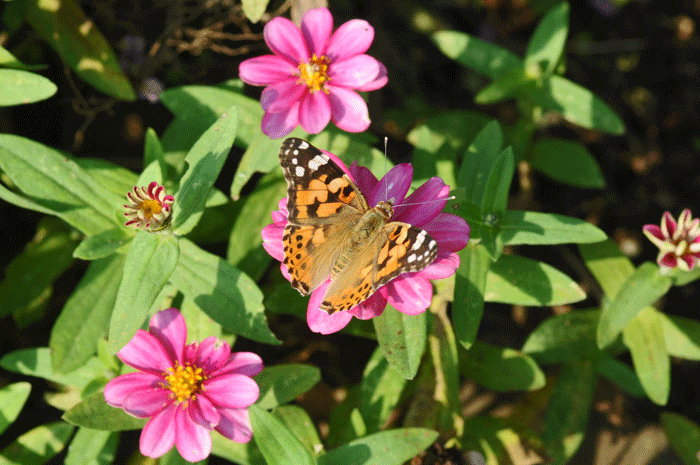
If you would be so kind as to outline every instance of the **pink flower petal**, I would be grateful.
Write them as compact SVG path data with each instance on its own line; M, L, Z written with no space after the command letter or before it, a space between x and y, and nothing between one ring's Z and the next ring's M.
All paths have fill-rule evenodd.
M373 81L358 87L354 90L361 91L371 91L376 90L384 86L388 83L388 75L386 67L379 61L380 69L378 74Z
M244 82L251 85L262 86L266 86L294 76L298 73L298 68L293 64L283 58L273 55L266 55L245 60L239 66L239 78Z
M177 450L184 459L190 462L196 462L204 459L209 456L212 446L211 436L209 430L197 424L192 420L187 411L181 408L177 410L175 417L176 441Z
M415 275L403 275L391 281L386 285L387 291L388 303L401 312L408 315L413 315L423 313L430 305L433 293L433 289L429 280Z
M221 419L216 429L220 434L236 442L243 443L249 442L252 436L252 430L249 417L249 413L247 409L220 409Z
M333 121L339 128L349 132L361 132L366 130L369 126L371 122L369 117L366 103L355 91L332 85L328 86L328 99L330 103L331 116Z
M277 17L268 22L264 29L264 37L265 41L274 54L284 58L291 63L299 64L309 62L310 56L301 32L289 19L282 17Z
M331 315L327 313L319 308L329 284L329 280L317 288L311 295L307 309L307 323L312 331L323 334L330 334L338 331L345 327L352 318L352 314L346 311L337 312Z
M158 375L163 373L172 366L174 361L158 339L146 331L139 329L132 339L118 352L117 356L125 363L141 371L146 371Z
M161 376L146 372L134 372L118 376L107 383L104 389L104 396L107 403L112 406L121 408L125 399L132 393L136 391L151 390L159 387L163 382L163 377Z
M210 430L214 429L219 423L221 419L221 416L216 406L204 395L198 395L192 404L188 406L187 410L194 422L199 425Z
M122 405L125 412L138 418L145 418L153 415L172 404L173 400L170 396L173 392L163 387L146 390L136 390L126 397Z
M230 373L234 373L241 374L252 377L260 373L263 368L263 363L260 356L251 352L236 352L231 354L226 364L217 374Z
M263 241L263 248L275 259L281 262L284 258L284 247L282 239L284 232L285 224L277 224L273 223L266 226L262 229L261 233Z
M666 267L673 268L677 266L677 258L675 254L671 252L667 253L661 252L657 258L657 262L658 264Z
M443 257L438 256L429 266L420 271L415 273L415 276L419 276L424 278L433 280L436 279L443 279L453 275L459 266L460 261L459 256L455 253L451 253Z
M178 310L174 308L170 308L154 314L149 324L149 333L159 340L163 347L168 353L171 360L176 360L182 363L183 359L183 350L186 342L187 334L187 328L184 318Z
M231 353L230 346L225 342L220 340L212 335L204 340L198 345L196 354L192 364L201 368L211 377L214 373L225 365Z
M660 241L665 241L665 237L663 235L659 226L651 224L650 224L643 226L643 232L648 233L647 236L650 234L651 235Z
M256 382L251 378L245 375L239 374L225 374L206 380L203 384L204 389L203 394L207 396L211 402L218 407L231 408L245 408L257 401L259 394L259 388Z
M431 222L423 226L431 237L438 242L439 256L445 256L445 254L458 251L464 248L469 241L470 227L463 218L447 213L439 213Z
M449 186L446 186L443 180L438 177L433 177L428 180L412 193L409 197L404 200L403 204L411 204L406 206L395 206L393 219L397 221L402 221L418 227L422 227L436 217L446 204L449 193Z
M333 28L333 18L330 12L327 8L309 9L303 16L301 24L301 30L311 55L315 54L316 56L320 57L325 54L326 45L331 35Z
M361 54L350 57L346 59L333 62L328 69L328 74L330 78L330 82L332 86L338 86L346 88L356 88L367 84L371 82L376 78L380 71L380 66L378 61L374 58L365 54Z
M299 109L299 120L302 127L305 131L311 134L316 134L322 131L328 124L331 118L331 107L328 96L322 91L311 93L307 93L301 101Z
M372 42L374 37L374 29L364 20L355 19L342 24L333 34L329 40L325 55L330 59L331 63L359 54L365 53L368 49Z
M679 258L681 259L677 261L679 268L684 270L685 271L689 271L694 267L695 263L695 259L693 255L684 255Z
M151 418L146 424L143 429L140 436L140 452L147 457L156 458L160 457L170 450L175 443L176 437L175 415L177 408L175 405L171 405Z
M307 91L307 86L300 84L298 77L291 77L277 82L266 87L261 94L261 105L264 111L274 113L288 110L293 104L301 99Z
M394 167L383 177L375 188L368 200L371 206L375 206L381 201L385 201L393 199L395 205L402 203L411 183L413 171L412 165L408 163L404 163Z
M382 314L387 304L387 299L381 292L377 291L371 295L365 301L347 311L359 319L366 320L376 317Z
M350 177L353 182L355 182L355 180L352 174L349 169L341 159L334 154L325 150L321 149L322 152L327 156L346 174Z
M665 238L672 238L675 233L677 229L677 224L669 212L667 211L662 215L661 229L662 233Z
M263 133L273 139L278 139L287 135L299 124L298 116L299 112L299 102L295 102L287 111L278 112L276 113L266 112L262 119L261 128Z
M355 160L349 168L355 183L362 193L367 197L376 187L379 181L369 169L363 166L359 166Z

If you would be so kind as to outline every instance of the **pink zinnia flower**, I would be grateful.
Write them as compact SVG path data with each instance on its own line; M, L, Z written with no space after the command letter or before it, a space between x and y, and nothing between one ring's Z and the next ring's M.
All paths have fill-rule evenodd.
M127 192L127 199L130 203L124 206L126 209L125 215L128 219L125 225L143 229L149 231L153 232L161 230L167 227L170 223L172 212L171 207L174 201L174 197L166 194L164 187L153 181L146 187L141 187L135 186L132 192Z
M656 262L661 266L669 268L677 267L685 271L692 270L700 258L700 218L692 219L691 212L688 208L681 213L677 224L669 212L664 212L660 227L652 224L643 226L643 231L650 241L660 249Z
M332 35L333 17L327 8L310 9L304 14L300 29L289 20L282 17L273 18L264 28L264 39L274 55L266 55L246 60L240 64L239 75L241 80L251 85L268 86L262 91L261 104L265 112L262 122L262 132L274 139L284 137L299 124L307 133L316 134L323 130L331 120L340 128L349 132L360 132L366 130L370 123L366 102L353 90L366 91L377 90L388 82L385 66L365 53L374 39L374 30L365 20L352 20L343 24Z
M465 220L455 215L441 212L447 202L449 187L438 177L432 177L409 196L405 197L411 184L413 169L408 163L395 166L380 181L366 168L352 164L349 169L334 154L324 151L350 177L363 194L371 207L388 198L395 199L392 221L402 221L423 229L438 243L438 256L432 263L420 271L402 274L380 288L366 300L349 310L329 314L320 308L326 290L330 282L330 278L312 292L307 309L307 322L312 331L327 334L337 332L347 325L353 316L362 319L368 319L381 315L388 302L402 313L412 315L422 313L430 304L434 291L429 280L445 278L454 274L459 264L459 258L456 252L465 247L469 240L470 229ZM283 236L288 214L286 209L287 199L283 198L278 205L280 210L272 212L273 223L262 229L263 246L272 257L282 262L284 258ZM282 273L289 281L290 277L285 265L281 264ZM401 204L415 204L407 207Z
M137 418L150 418L142 431L140 438L140 450L143 455L155 458L162 456L175 444L181 456L191 462L202 460L209 455L212 445L210 431L215 430L235 442L249 442L252 432L247 408L259 398L259 387L251 377L259 373L263 367L261 358L256 354L245 352L231 353L230 345L211 336L200 343L185 344L187 331L184 319L178 310L171 308L154 314L150 322L148 332L139 329L136 334L117 355L123 362L139 371L121 375L107 383L104 392L106 402Z

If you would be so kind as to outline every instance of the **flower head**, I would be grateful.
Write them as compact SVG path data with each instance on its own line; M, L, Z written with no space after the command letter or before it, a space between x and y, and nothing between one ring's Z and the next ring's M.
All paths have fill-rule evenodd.
M388 303L403 313L411 315L421 313L430 305L433 291L430 279L439 279L451 276L459 265L459 256L455 253L465 247L469 240L470 228L461 217L441 212L447 201L449 188L440 178L432 177L406 198L412 179L412 165L403 163L393 168L379 181L367 168L358 166L354 163L348 168L334 155L324 151L353 181L363 194L371 207L387 199L394 199L391 221L401 221L423 229L438 243L438 254L434 261L420 271L401 274L381 287L363 302L347 311L340 311L330 315L320 308L326 291L330 283L330 277L313 291L307 309L307 322L313 331L325 334L336 332L345 327L354 316L361 319L369 319L380 315ZM279 210L272 212L273 223L262 229L263 245L272 257L282 262L284 255L283 237L288 215L286 198L279 201ZM282 273L286 278L291 279L286 266L281 263Z
M163 455L175 444L181 456L191 462L202 460L209 455L212 445L210 431L215 430L235 442L249 442L252 434L247 408L259 398L259 387L251 377L263 370L262 360L256 354L245 352L232 353L229 345L211 336L200 343L186 344L186 327L184 319L177 309L171 308L154 314L150 322L148 332L139 329L136 334L117 355L125 363L139 371L121 375L107 383L103 392L107 404L123 409L126 413L139 418L150 418L142 431L140 439L140 452L146 456L155 458Z
M692 270L700 258L700 218L692 219L690 209L684 209L680 215L677 224L669 212L664 212L660 226L648 224L643 227L644 234L660 249L656 262L661 266L669 268L677 267L685 271Z
M268 86L262 91L261 104L265 112L262 122L262 131L271 138L276 139L285 136L299 124L308 133L316 134L323 130L331 120L340 128L349 132L360 132L366 130L370 123L367 106L362 97L354 90L365 91L377 90L388 82L386 68L374 58L365 54L374 39L374 30L365 20L352 20L343 24L333 33L333 18L327 7L306 11L299 28L286 18L276 17L264 27L264 39L274 55L266 55L242 61L239 68L240 79L251 85Z
M127 200L131 203L123 206L128 210L124 213L128 220L125 224L153 232L161 230L167 227L170 223L172 211L171 207L174 201L174 196L165 194L165 188L154 181L149 184L148 187L143 187L134 186L133 191L127 192Z

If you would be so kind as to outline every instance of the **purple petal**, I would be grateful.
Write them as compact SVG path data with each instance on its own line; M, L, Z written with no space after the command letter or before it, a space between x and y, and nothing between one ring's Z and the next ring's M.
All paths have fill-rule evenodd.
M176 442L177 450L184 459L190 462L196 462L204 459L209 456L212 446L210 431L206 428L195 423L189 415L184 409L178 409L175 416Z
M360 91L371 91L376 90L384 86L388 83L388 75L386 67L380 62L378 62L380 67L379 73L374 80L362 86L357 87L355 90Z
M322 152L326 155L346 174L350 177L353 182L355 182L353 175L350 170L340 158L339 158L334 154L325 150L321 149Z
M438 256L430 265L415 274L415 276L419 276L428 279L443 279L453 275L458 267L460 262L459 255L455 253L450 253L443 257Z
M408 163L404 163L393 167L380 181L373 191L368 201L371 206L375 206L381 201L393 200L395 205L402 203L411 183L413 171L412 165Z
M283 137L290 133L299 123L298 119L299 109L299 102L296 102L286 111L279 112L275 113L267 112L263 115L261 126L262 132L273 139L278 139Z
M282 57L292 63L299 64L309 62L310 56L300 30L289 19L282 17L276 17L268 23L264 28L264 39L268 46L277 56Z
M376 292L363 302L347 311L359 319L366 320L376 317L382 314L387 304L387 298L380 292Z
M118 376L107 383L104 389L104 396L107 403L112 406L121 408L125 399L132 393L136 391L151 390L159 387L163 382L163 377L147 372L134 372Z
M395 308L405 314L412 315L423 313L428 306L430 305L433 293L432 285L428 279L413 275L408 275L404 276L400 276L386 284L388 301Z
M140 437L140 452L147 457L156 458L160 457L170 450L175 443L176 437L175 415L177 407L173 404L154 416L147 422L142 431Z
M210 430L214 429L219 423L221 419L221 415L216 407L205 395L198 395L192 404L188 407L187 411L191 416L192 420L199 425Z
M367 197L376 187L379 182L372 172L366 167L357 165L355 160L349 168L355 183L362 193Z
M346 326L352 318L353 315L346 311L337 312L331 315L320 309L321 302L330 282L330 279L312 292L307 309L307 323L312 331L323 334L329 334L337 332Z
M163 347L168 353L171 360L176 360L183 363L183 350L186 342L187 334L186 324L184 318L178 310L174 308L170 308L154 314L149 324L149 332L160 341Z
M264 111L274 113L288 110L295 102L300 101L307 91L307 87L300 84L297 77L285 79L266 87L261 94L261 105Z
M349 132L361 132L366 130L369 126L371 122L369 117L366 103L355 91L332 85L328 87L329 93L328 97L330 105L332 120L339 128Z
M203 384L204 390L203 394L207 396L216 407L231 408L245 408L257 401L259 394L259 388L256 382L251 378L245 375L239 374L225 374L207 380Z
M158 339L146 331L139 329L132 339L116 354L126 364L141 371L146 371L158 375L162 374L173 365L174 360L172 360L166 350Z
M356 88L367 84L371 82L376 78L380 71L380 66L378 61L374 58L365 54L359 54L343 60L333 62L328 69L328 74L331 80L331 85L349 88Z
M226 364L217 374L230 373L234 373L241 374L252 377L260 373L263 368L263 363L260 356L251 352L236 352L231 354Z
M316 56L320 57L325 54L325 50L333 29L333 18L330 12L327 8L309 9L303 16L301 24L301 30L311 55L315 54Z
M239 66L239 78L244 82L251 85L262 86L266 86L294 76L298 73L298 68L283 58L273 55L266 55L245 60Z
M138 418L144 418L152 416L172 404L174 400L171 398L172 390L162 388L154 388L147 390L136 390L126 397L123 403L122 408L129 414Z
M470 227L463 218L447 213L439 213L431 222L423 226L431 237L438 242L439 256L445 256L445 254L458 251L464 248L467 244L469 240Z
M222 435L236 442L243 443L249 442L252 436L252 430L249 417L249 413L247 409L220 409L221 419L216 429Z
M299 120L302 127L305 131L311 134L316 134L322 131L328 124L331 118L331 108L328 96L322 91L311 93L307 93L301 101L299 109Z
M282 239L284 232L284 225L275 224L271 224L264 227L261 232L264 249L274 258L281 262L284 258L284 247Z
M402 221L418 227L422 227L436 217L446 204L449 193L449 186L445 185L444 181L438 177L434 177L429 179L404 200L403 204L411 204L406 206L395 206L393 219L397 221Z
M364 20L355 19L342 24L331 37L328 43L325 55L330 59L331 63L356 55L364 53L367 51L373 40L374 36L374 29Z

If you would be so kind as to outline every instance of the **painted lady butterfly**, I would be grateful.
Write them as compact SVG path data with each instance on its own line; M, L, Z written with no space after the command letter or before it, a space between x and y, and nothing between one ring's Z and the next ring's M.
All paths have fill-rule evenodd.
M279 156L288 186L288 223L283 231L284 261L292 280L292 286L303 295L307 295L326 281L330 275L331 281L319 307L329 313L350 309L364 301L382 286L401 274L422 270L436 258L438 251L437 242L424 230L403 222L391 221L393 213L393 198L370 208L363 194L346 173L324 153L304 140L289 137L282 144Z

